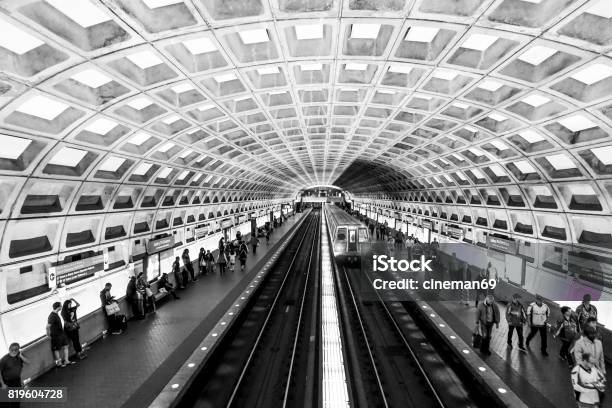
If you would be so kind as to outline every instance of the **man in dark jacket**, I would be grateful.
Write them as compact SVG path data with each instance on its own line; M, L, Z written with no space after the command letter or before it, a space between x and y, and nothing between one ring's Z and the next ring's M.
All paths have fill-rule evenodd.
M484 302L479 305L477 309L476 320L476 325L477 329L482 336L482 340L480 349L483 354L490 355L491 353L489 348L492 335L493 324L499 329L500 313L499 308L495 302L493 295L489 295L485 298Z
M513 294L511 303L507 305L506 313L506 317L509 327L507 339L508 348L512 348L512 343L513 331L516 330L519 341L519 348L521 351L525 351L524 345L523 326L527 320L526 310L520 300L521 296L517 293Z
M176 292L174 288L174 285L169 282L167 273L163 273L158 282L158 290L163 289L164 289L174 297L174 299L179 299L181 298L176 295Z

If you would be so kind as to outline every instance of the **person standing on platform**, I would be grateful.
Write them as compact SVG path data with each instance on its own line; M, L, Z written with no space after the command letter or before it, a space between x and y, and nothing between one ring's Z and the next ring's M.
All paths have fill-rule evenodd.
M488 295L477 309L476 320L477 332L480 332L482 336L482 340L480 350L484 355L491 355L490 347L490 343L492 335L493 326L499 329L500 313L499 308L495 302L493 295Z
M14 388L23 387L21 376L24 363L29 365L30 361L20 352L20 347L19 343L12 343L9 347L9 352L0 359L0 387L3 389L9 387ZM16 402L12 403L6 403L6 408L16 408L20 407L20 402Z
M527 320L527 315L524 307L520 300L521 296L517 293L513 294L511 303L507 306L506 313L506 318L509 328L508 330L507 341L508 348L513 348L512 344L513 332L516 331L519 342L519 350L525 351L523 332L523 326Z
M266 239L266 244L269 245L270 239L270 231L268 230L267 229L265 233Z
M128 284L126 288L126 300L132 309L132 313L134 317L138 317L139 313L138 308L137 298L136 285L136 276L130 276Z
M478 307L478 304L480 300L485 298L487 294L487 290L480 287L476 289L475 303L475 307ZM486 272L484 270L480 270L479 274L477 278L477 281L481 282L488 279L487 276Z
M219 247L218 254L217 263L219 266L219 272L222 277L225 273L225 270L227 262L226 256L225 253L226 249L225 247L224 238L221 238L219 242Z
M229 263L229 269L233 274L234 270L236 261L236 253L233 247L232 247L229 252L229 257L228 255Z
M577 323L573 315L571 308L567 306L563 306L561 309L562 317L557 324L555 333L553 335L554 338L559 337L562 343L562 345L559 353L559 357L567 362L570 367L573 367L573 357L571 352L570 354L570 348L573 342L575 341L578 334Z
M83 351L79 336L79 331L80 327L76 313L77 309L80 305L75 299L72 298L67 300L63 304L61 314L64 324L64 330L68 338L72 343L75 351L79 359L83 359L87 356Z
M591 295L586 293L583 297L582 303L577 307L576 312L578 324L578 328L580 331L584 330L587 320L591 317L598 318L598 312L596 307L591 304Z
M148 312L156 312L155 301L151 290L150 285L147 281L144 272L140 272L137 277L136 282L136 289L140 296L142 304L143 304L144 314Z
M206 273L206 254L205 250L201 246L198 256L198 263L199 275L202 275Z
M601 400L600 395L605 391L605 374L601 373L593 363L593 357L588 353L582 353L580 357L580 362L571 370L571 379L577 402L579 408L599 408Z
M247 242L241 241L239 245L238 252L238 257L240 261L241 267L241 271L244 271L247 257L248 255L248 247L246 243Z
M526 347L529 348L530 342L538 332L540 335L541 344L540 348L543 356L548 356L547 349L547 325L550 314L550 308L542 301L542 297L540 295L536 295L536 300L530 304L527 310L527 315L530 328L530 332L526 340Z
M189 251L187 248L183 251L182 258L184 265L185 270L188 271L191 278L191 281L194 282L198 280L195 276L195 272L189 256Z
M182 273L180 265L180 259L177 255L172 265L172 273L174 274L175 280L175 281L180 289L184 289L185 285L183 279Z
M214 271L214 258L210 250L207 250L205 255L206 263L206 272L212 274Z
M582 364L582 355L586 353L590 355L592 359L592 362L605 377L606 371L602 341L596 338L596 332L592 327L586 326L582 336L576 342L573 348L573 353L576 364Z
M69 352L68 339L64 331L61 318L59 314L62 308L62 304L56 301L53 305L53 309L48 318L46 329L46 334L51 340L51 346L55 359L56 366L61 367L66 367L66 365L76 364L69 359Z
M259 244L259 239L254 235L250 237L250 242L252 246L252 250L253 254L256 254L257 247Z
M103 289L100 293L100 298L102 305L103 311L107 319L108 327L112 334L117 335L122 333L122 330L119 326L119 316L120 309L115 299L111 294L110 291L112 287L112 283L106 283ZM124 317L123 315L120 316Z

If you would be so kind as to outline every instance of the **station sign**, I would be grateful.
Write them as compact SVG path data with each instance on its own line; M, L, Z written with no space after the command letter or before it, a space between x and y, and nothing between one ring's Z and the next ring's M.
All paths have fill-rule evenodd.
M195 229L195 234L197 239L199 239L207 235L208 235L209 230L209 226L208 224L201 227Z
M460 240L463 238L464 232L462 228L454 226L448 225L447 227L447 231L450 236L455 239Z
M148 254L151 254L163 251L174 247L175 243L174 236L170 236L162 238L148 241L146 246Z
M224 219L226 220L222 220L220 226L221 224L221 228L224 229L229 228L233 226L233 223L231 219Z
M494 237L490 235L487 235L487 247L494 250L505 253L515 255L517 250L516 241L514 241L498 237Z
M67 284L92 276L97 272L104 270L104 255L98 255L96 256L64 264L49 268L48 274L50 281L55 280L55 285L60 286Z
M433 225L431 221L429 220L422 220L422 226L423 228L427 228L431 230Z

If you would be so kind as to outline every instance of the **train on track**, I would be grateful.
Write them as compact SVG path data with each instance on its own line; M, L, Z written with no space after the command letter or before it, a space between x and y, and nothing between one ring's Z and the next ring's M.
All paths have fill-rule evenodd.
M324 204L324 212L332 243L334 255L339 262L345 262L349 264L353 264L360 263L362 255L369 249L370 243L370 235L367 226L362 222L345 212L344 210L333 204Z

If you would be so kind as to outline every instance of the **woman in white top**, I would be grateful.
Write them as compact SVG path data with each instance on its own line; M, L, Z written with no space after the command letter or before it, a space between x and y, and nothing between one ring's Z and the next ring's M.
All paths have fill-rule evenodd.
M582 361L572 369L571 376L572 383L576 396L579 408L600 408L600 398L599 394L604 391L605 385L605 378L593 363L591 355L585 352L582 356Z

